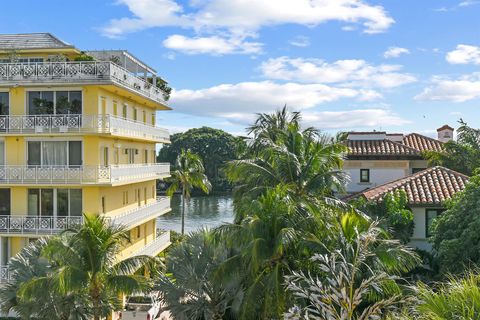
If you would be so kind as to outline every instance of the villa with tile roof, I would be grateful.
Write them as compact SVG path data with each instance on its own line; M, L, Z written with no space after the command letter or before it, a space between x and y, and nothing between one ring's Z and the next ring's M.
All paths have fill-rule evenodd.
M344 165L344 170L351 179L346 186L346 191L351 194L374 188L380 185L399 179L403 178L427 168L428 163L423 154L427 151L441 151L443 143L453 138L453 128L448 126L444 126L438 130L438 139L434 139L417 133L413 133L405 135L397 133L392 134L384 132L349 132L347 138L348 153Z
M408 206L412 211L414 215L414 230L410 242L410 246L429 251L431 249L431 245L427 240L433 220L444 210L444 202L452 197L458 192L464 190L469 178L468 176L444 167L435 166L413 174L409 176L392 181L350 196L348 199L362 197L369 201L380 201L384 198L386 194L402 190L407 194Z

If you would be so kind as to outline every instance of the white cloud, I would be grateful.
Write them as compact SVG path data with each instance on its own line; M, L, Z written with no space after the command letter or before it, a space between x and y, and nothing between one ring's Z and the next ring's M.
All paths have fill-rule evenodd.
M260 69L264 77L271 79L294 81L298 81L306 83L340 83L344 86L351 86L389 88L396 87L417 81L415 77L409 74L404 73L400 73L401 66L395 65L371 65L363 60L339 60L329 63L319 59L310 59L298 58L281 57L277 58L272 58L262 63Z
M133 16L110 20L102 30L103 34L110 37L119 37L126 33L154 27L174 26L193 29L197 32L210 32L227 31L231 33L249 34L255 33L263 27L284 24L297 24L307 26L314 26L331 21L338 21L350 24L362 24L364 33L377 33L385 31L395 22L382 6L369 4L364 0L229 0L212 0L190 1L188 7L184 7L174 0L118 0L118 3L126 5Z
M475 99L480 98L480 73L474 73L469 75L465 75L457 79L451 79L443 77L433 77L431 85L423 90L424 91L415 97L416 100L446 101L457 102L463 102Z
M262 43L245 41L240 37L223 38L218 36L202 37L196 37L192 38L181 35L172 35L163 41L163 45L167 48L189 54L204 54L221 55L237 53L238 54L259 54L262 50Z
M304 36L298 36L289 41L289 43L290 45L298 47L306 47L310 46L310 41L308 37Z
M394 126L404 125L410 122L393 113L389 110L381 109L355 109L357 110L340 111L302 112L303 119L305 120L306 124L320 128L331 129L337 129L365 127Z
M456 49L447 53L446 58L447 61L452 64L470 64L468 63L476 64L480 64L480 47L476 46L460 44L461 45L457 45Z
M337 101L341 99L353 99L361 101L379 98L379 94L372 90L345 88L338 88L320 84L309 84L287 83L281 84L270 81L260 82L243 82L235 84L223 84L199 90L173 90L171 101L176 111L195 115L219 117L234 122L246 124L252 121L256 112L268 112L280 108L285 104L299 110L310 109L325 103Z
M406 48L398 47L389 47L384 53L383 57L387 59L390 58L396 58L402 55L406 54L410 54L410 50Z

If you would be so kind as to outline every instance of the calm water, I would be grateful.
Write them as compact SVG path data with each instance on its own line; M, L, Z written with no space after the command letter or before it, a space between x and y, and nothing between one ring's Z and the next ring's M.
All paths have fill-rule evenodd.
M226 222L229 223L233 221L233 201L230 195L222 195L220 196L210 196L192 197L189 202L186 203L185 214L185 232L188 233L202 227L212 228ZM173 197L171 204L172 210L173 211L158 218L157 225L160 229L173 230L179 232L181 231L181 198L178 194Z

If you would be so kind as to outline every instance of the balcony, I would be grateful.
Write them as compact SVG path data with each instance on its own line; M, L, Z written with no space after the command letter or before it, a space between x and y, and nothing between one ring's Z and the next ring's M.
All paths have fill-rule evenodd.
M25 85L40 84L115 84L161 104L166 105L162 90L153 85L141 78L134 75L126 69L112 62L106 61L89 61L85 62L48 62L31 64L25 63L0 63L0 84L7 85L20 84Z
M165 231L161 232L157 232L157 237L151 242L138 251L133 254L133 256L145 255L152 256L156 256L161 252L171 245L170 238L170 231Z
M0 265L0 283L6 283L10 281L11 277L11 272L9 266L5 265Z
M83 222L83 217L79 216L69 216L65 217L59 216L54 217L52 216L29 216L12 215L8 216L0 216L0 233L3 234L28 235L49 235L56 234L66 229L79 227Z
M142 206L126 212L120 215L111 218L111 221L115 224L119 225L123 225L129 228L132 228L140 224L144 221L153 219L171 210L170 205L170 197L158 197L156 202Z
M161 179L170 176L170 164L166 163L154 163L150 164L131 164L104 166L28 166L5 165L0 166L0 184L19 185L25 184L30 185L40 185L85 184L99 184L112 185L129 183L154 179Z
M57 134L74 133L85 134L92 133L109 134L114 136L166 143L170 141L168 130L151 125L111 115L82 115L72 114L70 115L36 115L0 116L0 135L6 134L15 135L49 134Z

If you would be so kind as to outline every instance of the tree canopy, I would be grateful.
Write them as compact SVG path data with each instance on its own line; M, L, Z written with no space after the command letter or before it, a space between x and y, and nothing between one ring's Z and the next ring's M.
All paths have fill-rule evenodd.
M471 176L475 169L480 167L480 129L471 128L466 122L461 119L459 120L460 126L457 131L457 141L452 140L444 144L444 150L440 152L427 152L426 156L432 165L440 165Z
M194 153L200 156L203 162L208 179L212 182L213 188L217 190L225 188L226 181L222 169L224 165L229 161L237 158L237 148L244 143L242 138L236 137L222 130L208 127L197 128L191 129L183 133L178 133L171 136L171 144L163 146L158 155L158 162L168 162L174 164L182 149L186 150L190 150Z
M456 194L452 200L447 203L447 210L436 219L432 240L434 249L437 251L438 264L442 273L448 272L459 273L465 270L470 265L479 265L480 263L480 204L480 175L474 175L470 180L463 191Z

